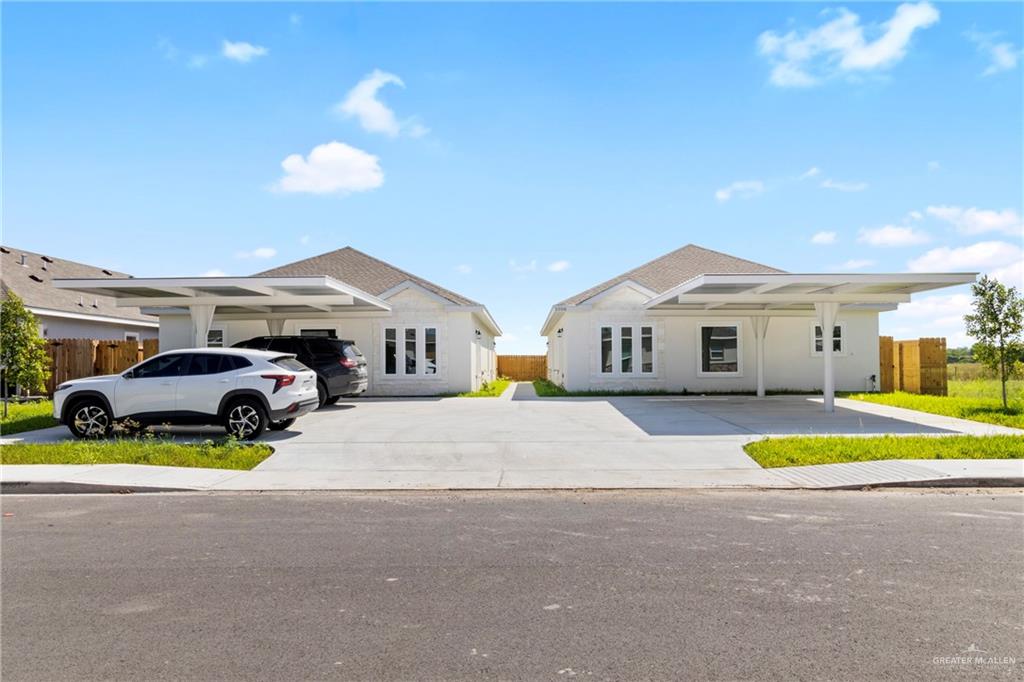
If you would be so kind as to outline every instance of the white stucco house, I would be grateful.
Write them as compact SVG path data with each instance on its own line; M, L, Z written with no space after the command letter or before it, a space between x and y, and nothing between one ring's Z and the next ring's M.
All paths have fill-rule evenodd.
M316 334L354 341L366 357L370 371L367 395L432 395L475 390L496 376L495 339L502 331L483 305L348 246L247 277L227 277L67 279L55 283L59 288L111 297L122 307L138 306L159 320L160 351L191 347L226 346L260 335Z
M663 390L673 392L753 392L762 397L767 390L824 391L826 410L832 411L834 390L876 390L879 367L879 314L910 300L912 293L975 281L976 273L827 274L796 274L690 244L553 305L540 332L547 340L548 379L570 390ZM822 340L822 330L832 330L829 339Z
M145 314L137 307L119 307L112 298L91 292L76 292L54 287L54 280L62 278L88 278L100 280L124 279L131 276L120 272L4 245L0 249L0 281L4 294L12 292L22 299L37 321L40 336L49 339L74 338L87 338L105 340L142 340L158 337L158 318Z

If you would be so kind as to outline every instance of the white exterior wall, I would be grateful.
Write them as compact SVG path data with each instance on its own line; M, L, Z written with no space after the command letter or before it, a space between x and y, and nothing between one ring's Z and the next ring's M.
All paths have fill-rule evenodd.
M596 301L591 307L567 310L555 326L564 329L561 340L553 330L549 338L549 361L555 369L563 370L567 390L621 390L628 389L707 392L756 391L756 347L751 317L727 312L720 313L654 314L642 309L643 294L629 289L621 289ZM823 383L823 359L812 353L814 316L809 313L805 316L772 316L765 339L765 385L767 390L821 390ZM836 322L844 327L844 352L833 356L836 390L866 390L868 377L879 373L878 313L873 311L841 311ZM600 327L625 325L654 326L654 373L650 375L605 374L600 371ZM739 323L741 370L740 376L700 376L699 371L700 346L699 325L708 322L719 324ZM639 363L639 338L634 338L634 362ZM619 355L615 353L613 369L618 370Z
M154 327L142 326L134 326L130 324L113 323L57 317L45 315L36 315L42 337L51 339L70 338L86 338L104 340L124 340L126 333L137 334L140 340L158 337L158 329Z
M494 339L468 310L453 310L435 297L409 287L386 299L392 307L392 313L367 313L339 314L333 317L286 320L282 334L294 335L310 329L334 329L338 338L354 341L366 357L368 365L368 389L366 395L383 396L430 395L477 390L483 380L493 380L496 367ZM433 375L386 375L384 364L384 329L388 327L417 327L417 343L423 344L423 327L437 328L437 373ZM162 351L193 346L190 318L182 315L160 315L160 347ZM229 346L253 337L267 335L269 330L265 320L226 320L215 316L210 328L224 330L224 345ZM398 370L402 370L403 340L398 338ZM479 341L475 335L476 328L482 331Z

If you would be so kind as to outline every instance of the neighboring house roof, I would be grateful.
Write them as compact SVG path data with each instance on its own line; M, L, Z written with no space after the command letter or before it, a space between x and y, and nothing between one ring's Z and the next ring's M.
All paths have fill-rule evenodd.
M410 281L437 295L459 305L480 306L481 304L350 247L345 247L340 249L257 273L256 276L329 276L352 285L374 296L378 296L405 282Z
M577 305L623 282L632 281L657 293L661 293L702 274L759 274L784 273L785 271L692 244L688 244L640 266L558 303L557 306Z
M0 246L0 279L4 293L11 291L21 298L29 309L93 317L117 318L129 323L142 323L148 326L157 326L157 317L142 314L138 308L117 307L113 298L103 296L85 295L78 292L53 287L51 280L63 278L126 278L130 275L76 262L6 246Z

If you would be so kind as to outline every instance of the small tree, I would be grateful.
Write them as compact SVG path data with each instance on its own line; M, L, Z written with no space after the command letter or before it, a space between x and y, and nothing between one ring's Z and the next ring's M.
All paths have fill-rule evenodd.
M1024 302L1014 287L1009 287L987 276L983 276L980 281L972 285L974 313L966 315L964 319L968 334L978 340L973 349L975 358L998 373L1002 388L1002 401L1004 409L1008 409L1006 383L1014 363L1024 351L1021 336L1024 325Z
M25 307L22 300L12 292L6 292L0 311L0 364L4 369L6 382L32 390L42 391L50 374L50 360L46 350L45 341L39 336L35 317Z

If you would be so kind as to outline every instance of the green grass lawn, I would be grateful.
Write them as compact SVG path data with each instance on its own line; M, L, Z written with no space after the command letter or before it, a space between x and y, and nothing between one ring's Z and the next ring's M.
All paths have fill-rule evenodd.
M8 403L8 418L2 418L2 406L0 406L0 435L5 435L46 428L57 425L57 421L52 416L53 406L51 400L27 403Z
M46 444L18 444L6 445L0 448L0 465L27 464L134 464L240 470L250 470L273 453L272 447L262 444L245 444L234 441L208 441L197 444L176 443L151 437L138 439L120 439L87 441L83 440Z
M1024 428L1024 381L1009 381L1008 386L1009 408L1004 411L1000 397L1000 382L996 380L977 379L966 381L948 381L949 396L920 395L898 392L885 394L875 393L849 394L848 398L909 409L1018 428Z
M1024 436L965 436L941 436L819 437L793 437L771 438L751 443L744 447L746 453L764 468L895 459L1024 459Z
M467 397L471 398L484 397L499 397L510 384L512 380L505 378L500 378L492 382L486 383L477 391L454 394L454 397Z

